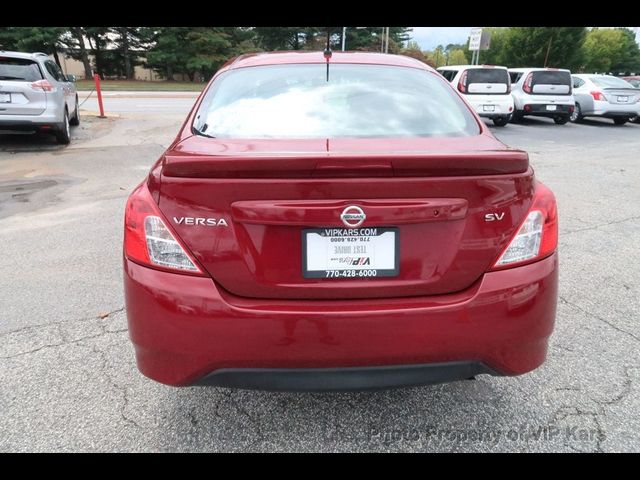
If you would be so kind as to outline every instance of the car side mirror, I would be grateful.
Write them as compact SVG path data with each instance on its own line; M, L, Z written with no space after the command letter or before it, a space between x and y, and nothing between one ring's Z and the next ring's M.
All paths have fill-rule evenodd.
M75 75L66 75L67 81L75 83L77 79Z

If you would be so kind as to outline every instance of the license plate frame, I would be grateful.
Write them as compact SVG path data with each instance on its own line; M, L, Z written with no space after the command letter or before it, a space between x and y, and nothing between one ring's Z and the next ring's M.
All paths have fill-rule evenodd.
M333 280L342 279L360 279L384 277L385 278L399 276L400 245L399 245L399 227L367 227L353 228L331 227L322 227L320 228L304 228L301 233L302 267L302 274L304 278ZM329 247L340 245L361 245L366 242L358 241L331 241L332 238L348 239L369 238L366 244L374 250L365 253L359 252L353 252L329 253ZM376 256L376 247L384 249L391 238L393 243L392 250L383 250L380 255ZM354 261L358 259L359 263L355 264L348 261L350 255L355 255ZM340 258L345 258L344 265L337 267L336 262L341 263ZM310 247L309 235L316 235ZM310 258L311 248L315 253L316 257ZM324 268L318 268L321 263L324 257ZM372 237L381 239L372 242ZM323 247L327 247L322 254L320 251ZM318 241L318 237L329 240ZM369 258L369 262L359 260Z
M0 104L7 104L12 103L11 98L11 93L7 92L0 92Z

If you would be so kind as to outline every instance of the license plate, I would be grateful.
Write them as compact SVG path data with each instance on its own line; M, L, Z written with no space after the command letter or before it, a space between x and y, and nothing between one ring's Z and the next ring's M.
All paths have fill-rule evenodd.
M495 106L493 105L483 105L483 111L486 112L494 112L495 110Z
M546 108L546 110L551 111L553 111L557 110L557 106L555 105L547 105Z
M398 228L394 227L328 228L302 229L302 262L304 278L351 278L390 277L399 275L399 261Z
M628 96L618 96L618 102L624 103L628 102Z
M9 93L4 93L0 92L0 103L11 103L11 94Z

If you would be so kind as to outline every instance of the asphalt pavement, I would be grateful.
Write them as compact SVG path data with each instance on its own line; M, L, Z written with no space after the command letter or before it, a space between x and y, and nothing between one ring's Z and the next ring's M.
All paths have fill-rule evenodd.
M105 97L106 113L120 115L105 119L85 116L80 127L72 129L72 145L64 149L46 135L0 136L0 386L0 451L640 451L640 263L637 256L640 249L640 125L614 126L612 122L598 120L560 126L547 119L533 119L491 130L508 145L528 150L538 178L552 188L558 198L560 221L560 294L556 329L552 338L547 362L534 372L518 377L488 377L442 385L368 393L315 394L258 392L211 388L172 388L149 381L137 371L127 332L122 289L121 250L123 211L127 195L171 141L196 97ZM96 110L90 99L83 107Z

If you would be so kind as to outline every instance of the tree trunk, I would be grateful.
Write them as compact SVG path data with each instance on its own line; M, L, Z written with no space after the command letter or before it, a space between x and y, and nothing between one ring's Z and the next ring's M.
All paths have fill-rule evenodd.
M55 61L58 66L62 71L62 65L56 48L53 45L52 49L52 53L54 57Z
M92 78L92 70L87 51L85 46L84 41L82 30L80 27L72 27L72 33L74 37L78 42L81 55L81 59L84 67L85 75L86 80Z
M121 31L122 44L123 48L124 64L125 77L128 79L133 79L133 75L129 49L129 38L127 30L126 32L126 27L123 27Z
M169 64L167 64L166 67L166 80L171 81L175 80L174 79L173 67Z
M96 70L97 74L99 75L101 79L104 79L103 71L102 66L102 55L99 40L98 38L95 38L93 43L92 41L92 37L88 35L88 39L90 47L93 52L95 60Z

